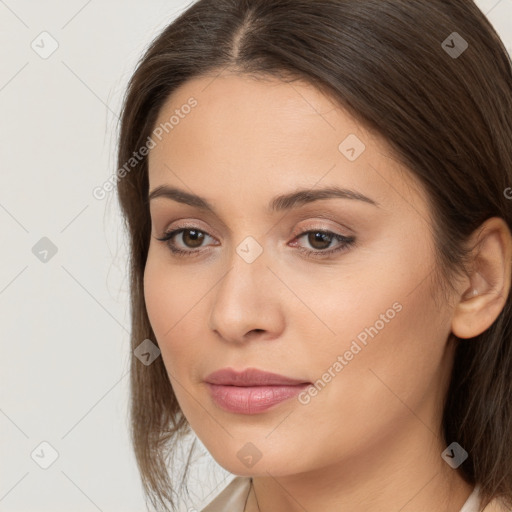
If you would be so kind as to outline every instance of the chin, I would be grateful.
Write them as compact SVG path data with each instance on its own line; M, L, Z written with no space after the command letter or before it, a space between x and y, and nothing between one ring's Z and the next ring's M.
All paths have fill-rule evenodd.
M296 454L291 459L287 459L282 453L278 452L265 456L262 449L259 453L248 443L237 448L234 457L227 454L225 449L220 455L214 452L210 452L217 463L227 471L238 476L255 477L263 476L268 478L269 474L275 477L280 477L289 475L292 467L294 473L298 471Z

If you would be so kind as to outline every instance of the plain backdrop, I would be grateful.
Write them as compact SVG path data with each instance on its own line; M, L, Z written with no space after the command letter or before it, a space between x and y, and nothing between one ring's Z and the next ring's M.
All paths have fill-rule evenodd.
M142 489L128 437L129 316L126 242L114 193L99 201L91 192L116 171L115 154L118 116L125 87L140 55L154 37L192 2L174 0L160 1L106 0L39 1L0 0L0 341L0 511L5 512L128 512L145 510ZM216 464L199 442L201 455L191 469L190 496L180 500L180 511L200 510L233 476ZM512 0L479 0L477 5L487 14L511 52L512 48Z

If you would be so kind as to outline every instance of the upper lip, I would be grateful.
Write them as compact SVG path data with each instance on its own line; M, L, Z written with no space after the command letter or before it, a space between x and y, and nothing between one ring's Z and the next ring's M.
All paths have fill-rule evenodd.
M307 381L294 379L281 375L260 370L253 368L249 368L243 371L238 372L231 368L224 368L210 374L205 378L205 382L220 385L228 385L244 387L251 386L293 385L306 384L310 384Z

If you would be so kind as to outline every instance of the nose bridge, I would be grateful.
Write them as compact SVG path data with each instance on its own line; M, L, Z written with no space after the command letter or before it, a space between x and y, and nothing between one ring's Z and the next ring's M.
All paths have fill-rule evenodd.
M229 270L222 280L219 285L218 299L224 299L237 301L242 304L249 299L255 305L257 283L262 283L265 278L265 274L269 273L267 266L267 259L262 244L251 236L247 236L237 245L233 249L231 253L228 257Z
M267 267L268 261L262 244L253 237L249 236L233 247L233 251L227 256L227 268L226 272L218 284L217 290L214 296L211 310L210 323L211 328L217 330L223 337L233 339L240 339L249 331L255 329L268 329L272 327L267 323L269 318L269 310L276 314L276 305L270 296L273 292L274 287L265 284L269 279L276 279Z

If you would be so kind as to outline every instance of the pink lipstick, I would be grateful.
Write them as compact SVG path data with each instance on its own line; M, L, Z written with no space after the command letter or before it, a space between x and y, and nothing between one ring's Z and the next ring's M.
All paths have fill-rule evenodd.
M295 396L312 383L295 379L278 374L266 372L253 368L247 369L241 372L237 372L231 368L225 368L208 375L205 379L213 400L218 406L227 411L242 414L255 414L263 412L276 405Z

